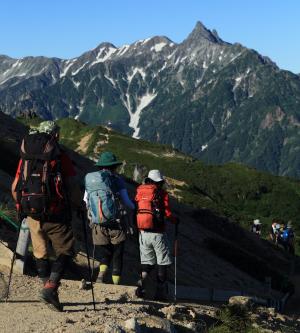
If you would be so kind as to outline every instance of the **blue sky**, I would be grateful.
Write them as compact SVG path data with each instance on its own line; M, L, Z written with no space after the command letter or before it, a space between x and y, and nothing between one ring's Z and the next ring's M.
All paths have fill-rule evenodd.
M245 46L255 49L262 54L268 56L282 68L300 74L300 45L299 41L300 25L300 0L161 0L21 0L0 0L0 54L5 54L16 58L31 55L57 56L63 58L75 57L105 41L110 42L118 46L156 35L164 35L176 42L181 42L191 32L197 21L201 21L208 29L216 29L223 40L230 42L239 42Z

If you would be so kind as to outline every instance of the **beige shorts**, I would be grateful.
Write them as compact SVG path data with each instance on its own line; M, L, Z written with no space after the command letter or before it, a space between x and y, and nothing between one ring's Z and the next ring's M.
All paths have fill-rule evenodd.
M26 221L30 231L33 249L33 255L38 259L47 258L48 254L47 244L50 239L53 248L57 256L63 254L73 256L73 251L74 239L72 231L71 226L65 224L52 222L46 222L42 223L30 217L27 217Z

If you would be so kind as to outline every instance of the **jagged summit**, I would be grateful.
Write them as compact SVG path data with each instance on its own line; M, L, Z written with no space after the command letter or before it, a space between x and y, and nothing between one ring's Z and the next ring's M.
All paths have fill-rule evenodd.
M216 31L216 30L211 31L204 26L200 21L198 21L194 29L184 41L184 43L198 43L204 40L211 41L209 42L216 43L223 43L223 42L218 35Z

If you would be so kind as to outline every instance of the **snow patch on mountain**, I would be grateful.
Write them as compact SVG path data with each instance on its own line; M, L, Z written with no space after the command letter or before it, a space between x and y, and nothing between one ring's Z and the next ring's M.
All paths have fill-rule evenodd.
M169 55L168 54L167 59L171 59L174 55L176 52L176 50L174 51Z
M235 83L232 90L233 90L233 91L237 89L241 82L244 77L244 75L242 75L235 78Z
M241 51L243 52L239 52L239 53L235 55L231 53L231 57L232 57L229 62L228 64L232 63L234 61L244 53L246 51Z
M13 67L9 67L9 68L5 70L1 75L0 73L0 76L5 77L8 72L12 70L10 69Z
M153 46L152 46L150 50L152 51L159 52L168 44L164 42L160 42L162 43L158 43Z
M22 61L23 60L19 59L11 66L11 70L12 69L16 67L18 67L22 65Z
M80 87L81 82L77 81L76 81L72 79L72 81L75 87L78 89L79 85Z
M75 116L76 121L80 116L83 111L84 107L84 100L83 98L80 102L79 106L78 107L79 112L78 115Z
M93 67L92 66L98 63L104 62L110 58L118 49L113 47L103 47L102 49L101 47L97 55L96 60L91 63L89 67Z
M241 74L235 78L235 83L232 90L233 90L233 91L237 89L243 80L247 77L251 70L250 68L247 68L246 72L243 74Z
M146 73L143 68L139 68L138 67L134 68L131 74L127 74L127 80L129 84L130 84L134 76L138 73L142 76L143 80L145 79L146 75Z
M25 68L18 68L23 65L21 64L23 63L22 59L19 59L15 62L2 73L0 75L0 84L2 84L14 77L22 77L26 75L27 74L27 70L26 73L24 70L26 70ZM19 72L18 74L18 70L21 70L20 74Z
M161 72L167 67L168 63L166 62L165 62L162 67L158 70L157 74L159 74ZM154 77L156 76L155 74Z
M121 56L126 53L130 46L131 45L126 45L128 44L124 45L120 48L119 47L117 55L120 56Z
M23 73L18 73L18 74L14 76L16 77L22 77L27 75L27 72L21 72Z
M147 42L151 40L151 36L150 38L147 38L142 41L142 43L143 45L147 43Z
M47 67L46 66L44 67L37 72L35 72L31 75L34 76L38 76L42 74L46 71Z
M64 69L63 70L60 74L60 78L64 77L67 73L71 66L76 62L77 58L75 58L73 59L67 60L64 65L65 65Z
M139 123L139 121L142 110L146 108L154 99L157 95L157 93L149 93L149 92L137 100L137 107L134 113L129 109L128 109L130 117L129 127L133 128L134 132L132 136L134 138L139 138L139 134L140 128L138 127ZM128 97L127 100L129 101ZM130 107L130 102L129 105Z
M74 76L75 75L89 63L88 61L84 63L84 64L74 71L72 71L72 75Z
M116 87L116 83L113 79L106 75L104 75L105 78L109 81L110 81L113 86Z

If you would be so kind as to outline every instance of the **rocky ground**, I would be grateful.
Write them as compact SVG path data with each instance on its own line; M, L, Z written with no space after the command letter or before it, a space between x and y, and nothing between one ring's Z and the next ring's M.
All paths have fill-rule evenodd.
M56 333L63 332L90 332L209 332L209 327L220 324L218 320L218 312L222 306L218 304L200 304L184 302L177 303L167 302L158 302L150 300L145 301L137 298L134 293L136 287L124 286L116 286L108 284L95 284L94 288L96 303L96 308L94 312L91 291L82 289L81 281L63 280L60 290L60 299L64 306L63 312L58 312L51 310L38 300L38 294L41 287L40 281L35 277L26 276L14 273L8 302L5 302L3 296L7 287L8 273L8 268L1 266L2 276L0 285L2 297L0 308L0 332L6 333L11 332L52 332ZM250 315L254 326L264 328L263 332L300 332L300 320L298 316L285 315L277 313L273 309L261 308L255 308L251 305ZM243 303L242 299L237 302Z

